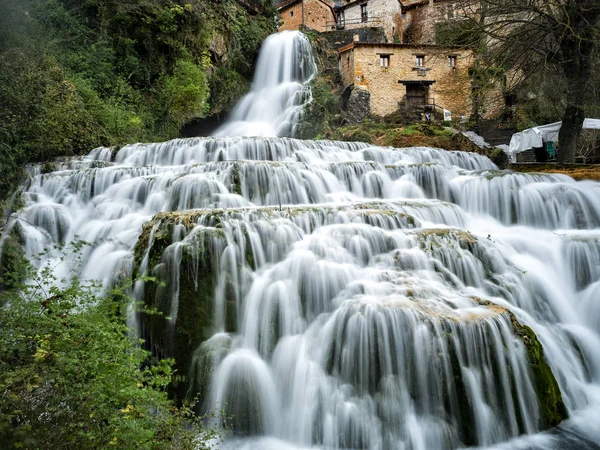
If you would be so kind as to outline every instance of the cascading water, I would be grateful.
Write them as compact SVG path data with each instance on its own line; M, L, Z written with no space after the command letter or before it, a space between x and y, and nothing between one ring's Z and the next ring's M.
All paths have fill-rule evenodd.
M52 174L31 167L31 181L22 194L26 207L12 215L3 238L21 241L29 255L80 239L92 244L83 249L82 262L61 259L61 249L52 250L34 264L51 264L59 280L74 274L109 285L145 272L165 283L137 282L133 294L173 318L170 322L143 316L133 323L156 355L175 355L180 373L188 377L182 391L191 396L199 392L206 409L224 409L233 421L224 448L451 449L469 446L503 448L596 448L600 440L600 242L600 184L556 175L519 174L500 170L480 155L425 148L393 149L364 144L282 138L213 137L126 146L114 154L110 149L95 149L84 159L60 163ZM279 134L292 128L300 102L284 103L285 118L245 112L281 80L310 78L305 66L300 75L285 75L268 84L260 73L251 92L220 134ZM268 39L259 63L278 61L282 72L290 72L295 51L309 59L303 36L284 33ZM266 50L281 54L280 60L265 56Z
M311 98L311 92L307 84L314 76L317 70L310 43L303 34L291 30L269 36L265 41L261 50L251 91L240 101L225 124L215 132L215 136L261 136L265 137L286 136L296 136L298 121L304 106Z

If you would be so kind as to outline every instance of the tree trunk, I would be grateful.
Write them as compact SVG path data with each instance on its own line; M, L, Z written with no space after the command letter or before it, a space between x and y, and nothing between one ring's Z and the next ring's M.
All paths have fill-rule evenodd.
M573 163L576 155L585 115L583 105L573 105L568 106L563 117L562 125L559 134L559 147L557 155L558 162L563 163Z
M559 133L559 146L557 156L558 161L562 163L573 163L577 154L580 137L585 116L585 107L587 92L587 86L589 85L590 69L588 62L589 54L583 54L577 51L577 46L572 53L573 57L565 63L563 63L563 69L568 85L566 100L566 108L562 118L562 126Z
M573 163L577 154L579 142L585 117L585 106L587 99L592 68L591 61L592 56L598 47L597 28L597 23L600 19L600 8L597 0L566 0L562 15L555 30L557 41L560 47L560 58L562 69L568 84L566 103L566 107L559 136L559 148L557 158L560 163Z

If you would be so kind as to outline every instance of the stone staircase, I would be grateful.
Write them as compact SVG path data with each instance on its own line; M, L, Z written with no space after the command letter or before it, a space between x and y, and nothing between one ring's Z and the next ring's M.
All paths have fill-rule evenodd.
M501 124L501 121L481 121L478 134L482 136L488 144L494 147L501 145L509 145L512 136L517 130L513 127L506 127L506 124ZM504 125L503 128L499 126Z

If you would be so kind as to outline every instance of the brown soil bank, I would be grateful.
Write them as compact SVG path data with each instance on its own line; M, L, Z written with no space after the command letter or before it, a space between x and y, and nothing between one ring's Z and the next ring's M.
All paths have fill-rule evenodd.
M518 172L556 173L567 175L578 181L585 180L591 180L600 181L600 165L566 164L550 163L542 164L531 163L527 164L510 164L509 169Z

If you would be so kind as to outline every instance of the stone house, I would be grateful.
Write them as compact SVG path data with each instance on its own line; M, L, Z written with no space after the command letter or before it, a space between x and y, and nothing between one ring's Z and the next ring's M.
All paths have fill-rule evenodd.
M279 24L279 31L290 30L298 30L303 26L321 32L328 31L335 28L335 15L332 1L324 0L285 0L277 5L280 18Z
M419 44L455 45L468 46L477 41L477 36L472 34L475 30L466 18L478 18L480 6L477 0L466 1L458 0L400 0L402 5L401 20L401 42L414 45ZM494 119L511 114L514 104L514 97L511 93L520 77L520 73L515 70L510 70L503 74L475 76L474 89L477 93L476 109L479 116L484 119ZM489 47L494 45L493 40L488 38L485 43Z
M451 112L453 118L470 115L473 107L472 85L470 71L474 61L473 51L451 46L372 43L355 42L339 49L339 65L344 88L349 95L348 109L356 108L365 112L363 115L383 116L395 112L402 104L417 111L430 111L434 114L442 114L444 110Z
M465 14L460 9L459 0L281 0L277 6L280 16L280 30L297 30L303 26L322 32L345 29L352 30L368 27L379 27L383 29L387 42L412 43L436 43L436 32L435 25L440 22L458 18Z
M439 26L456 23L472 12L473 3L468 3L458 0L399 0L401 5L401 20L400 31L402 43L421 44L430 44L439 43L444 44L444 37L439 35Z
M343 47L340 56L340 69L344 77L344 87L354 89L353 102L358 94L364 100L369 95L369 113L381 116L394 111L402 100L409 104L422 103L429 104L428 108L438 111L442 108L451 111L454 118L473 113L477 116L489 119L503 116L512 106L510 92L512 86L507 76L494 77L472 83L471 76L477 71L476 66L469 72L474 60L473 54L465 49L466 42L462 42L465 15L471 15L477 7L477 0L466 2L459 0L283 0L278 6L280 17L280 30L296 30L304 27L336 36L336 47ZM380 47L393 43L404 45L396 48L397 54L389 55L390 66L381 69L377 52L382 53L382 48L373 53L368 51L378 46L374 42L381 43ZM417 50L425 57L425 67L420 69L415 59ZM355 40L359 34L361 43L350 44L353 34ZM446 59L455 55L454 66ZM456 48L458 53L454 55L447 53ZM379 85L383 82L387 83L385 89ZM460 45L453 48L449 43ZM357 76L362 77L360 81L355 80ZM365 110L364 101L361 110ZM345 76L344 71L351 75Z
M399 35L401 27L400 20L401 4L399 0L284 0L277 5L280 16L280 30L298 30L302 26L321 32L341 30L353 30L368 27L375 27L382 28L388 42L393 42Z
M336 25L338 29L358 29L366 26L383 28L388 42L393 42L399 37L401 30L401 4L399 0L339 0L335 2L334 8L336 15Z

